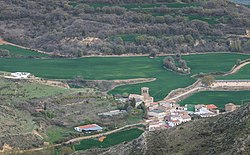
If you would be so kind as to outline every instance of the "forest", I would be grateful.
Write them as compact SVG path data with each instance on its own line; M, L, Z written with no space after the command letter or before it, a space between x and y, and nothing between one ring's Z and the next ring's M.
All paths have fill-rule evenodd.
M0 37L10 42L30 48L67 56L68 57L80 57L86 55L98 55L145 54L207 52L223 51L242 52L247 52L250 48L250 42L248 38L241 36L246 35L246 31L250 26L250 9L243 5L237 5L231 2L223 0L184 0L180 1L170 0L74 0L42 0L38 2L34 0L15 0L11 1L7 0L0 1Z

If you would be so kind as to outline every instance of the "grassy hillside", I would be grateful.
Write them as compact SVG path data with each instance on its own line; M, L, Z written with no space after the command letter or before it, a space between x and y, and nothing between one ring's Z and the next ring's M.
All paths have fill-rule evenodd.
M4 100L28 100L33 98L37 98L49 96L52 96L57 94L70 92L70 90L68 89L56 87L49 86L33 82L23 81L14 81L6 79L0 78L0 89L1 99Z
M5 49L9 51L10 52L10 56L13 57L48 57L48 55L46 54L41 53L34 51L26 49L24 49L10 45L0 45L0 49Z

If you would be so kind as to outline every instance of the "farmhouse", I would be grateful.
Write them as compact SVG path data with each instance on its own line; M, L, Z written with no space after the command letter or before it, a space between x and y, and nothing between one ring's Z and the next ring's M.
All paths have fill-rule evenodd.
M76 131L81 132L89 132L96 131L100 132L104 129L103 128L96 124L88 124L90 125L79 126L74 128Z
M16 73L11 73L11 76L14 78L19 79L23 79L27 78L32 74L25 72L14 72Z
M202 117L211 117L216 115L216 114L204 107L201 108L196 112L193 113L199 115Z

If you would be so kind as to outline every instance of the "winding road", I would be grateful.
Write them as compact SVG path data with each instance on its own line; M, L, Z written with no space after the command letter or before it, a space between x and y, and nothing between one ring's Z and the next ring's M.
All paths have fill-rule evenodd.
M249 64L250 64L250 59L245 59L247 60L243 60L245 61L243 62L239 65L237 66L235 66L231 69L232 70L227 73L222 76L225 76L237 73L241 68Z
M250 87L249 84L249 82L245 80L236 80L238 81L232 80L217 80L215 81L214 82L214 86L210 87L213 89L215 89L221 87L226 87L230 88L237 87L241 87L245 89L243 90L246 90L245 87L248 88ZM169 100L178 101L183 100L183 98L181 98L186 96L186 98L193 94L193 93L207 90L209 89L204 87L200 84L198 85L197 85L193 88L184 92L173 97L167 98L166 96L165 100ZM240 61L242 62L238 65L233 66L231 70L223 75L224 76L225 76L237 73L241 68L249 64L250 64L250 59L245 59L247 60ZM186 88L188 88L187 86ZM250 79L249 80L250 82Z

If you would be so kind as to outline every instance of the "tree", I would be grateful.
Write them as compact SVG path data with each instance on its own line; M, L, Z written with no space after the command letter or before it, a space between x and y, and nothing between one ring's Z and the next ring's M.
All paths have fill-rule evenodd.
M207 75L203 77L202 77L201 81L202 79L202 84L207 85L205 86L209 86L214 82L215 78L211 75Z
M185 69L189 68L187 66L187 64L185 60L180 60L180 62L181 68Z
M10 51L6 49L0 49L0 57L6 57L10 56Z
M148 107L146 107L144 102L140 104L140 107L143 111L144 117L143 115L144 119L147 115L147 111L148 113L147 108Z
M238 38L236 38L236 40L231 41L230 48L231 51L242 52L241 40Z
M130 104L134 109L136 105L136 101L135 98L133 98L130 103Z
M244 48L244 50L246 50L250 51L250 40L249 40L245 43Z
M241 59L237 59L236 65L240 65L241 61L243 61Z
M156 53L155 52L151 52L149 55L150 58L155 58L156 57Z
M177 61L181 61L182 59L181 58L181 54L179 53L178 52L175 56L175 60Z
M120 37L115 37L114 40L115 43L118 44L123 45L124 43L122 38Z
M174 59L170 56L167 57L163 60L163 64L165 67L174 71L177 70L177 67L176 67Z

